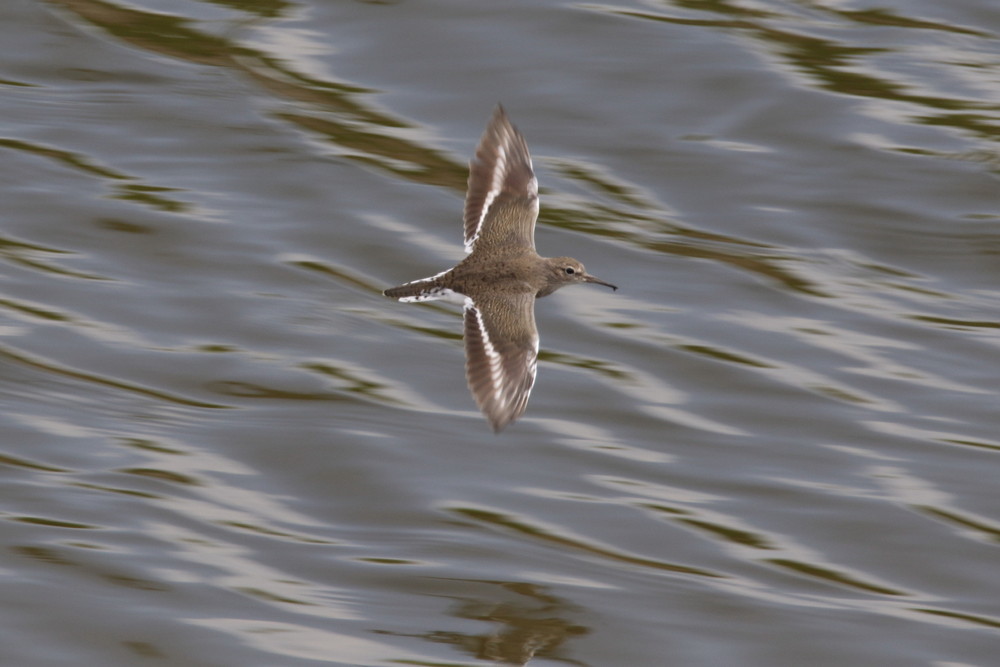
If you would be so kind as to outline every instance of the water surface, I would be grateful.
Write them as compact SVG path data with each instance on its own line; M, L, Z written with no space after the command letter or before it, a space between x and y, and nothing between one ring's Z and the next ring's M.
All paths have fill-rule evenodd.
M3 665L349 665L984 665L995 663L1000 617L997 605L1000 329L1000 11L988 0L862 4L831 1L538 3L107 0L12 0L0 12L1 223L0 232L0 475ZM621 290L571 288L539 301L540 375L526 416L498 437L491 433L464 386L460 310L443 304L403 305L381 297L383 287L445 269L461 257L461 207L469 157L496 101L502 101L531 146L542 190L539 252L577 257Z

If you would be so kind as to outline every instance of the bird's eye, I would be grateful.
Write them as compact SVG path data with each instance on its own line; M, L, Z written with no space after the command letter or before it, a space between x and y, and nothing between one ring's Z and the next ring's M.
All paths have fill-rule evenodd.
M576 272L574 268L572 267L566 267L565 266L564 271L567 275L572 275Z

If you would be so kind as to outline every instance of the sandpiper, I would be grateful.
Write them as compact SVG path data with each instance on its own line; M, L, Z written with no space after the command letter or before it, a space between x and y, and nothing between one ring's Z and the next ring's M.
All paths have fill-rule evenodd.
M535 224L539 209L537 184L525 138L510 122L502 106L497 105L471 161L464 215L466 258L448 271L384 290L385 295L406 303L446 298L464 304L464 331L467 381L476 402L496 433L523 414L535 379L539 341L534 315L534 301L564 286L579 283L597 283L614 289L618 287L587 274L582 263L569 257L543 258L536 253L534 241Z

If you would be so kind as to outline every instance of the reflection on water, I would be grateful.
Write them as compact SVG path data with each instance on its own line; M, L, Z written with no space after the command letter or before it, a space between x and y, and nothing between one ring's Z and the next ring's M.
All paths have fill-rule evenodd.
M0 506L4 517L5 627L17 628L0 649L3 664L314 664L833 665L992 664L996 641L996 365L1000 304L995 10L990 3L889 3L869 8L814 1L518 4L499 15L478 4L440 6L393 3L28 0L9 4L0 27L4 228L0 236ZM537 314L546 336L532 411L500 441L484 432L454 362L462 343L454 308L392 309L378 292L394 278L452 265L469 152L483 116L500 98L530 127L535 168L543 182L538 248L595 258L623 293L553 296Z
M449 645L477 659L512 665L526 665L535 656L551 658L561 663L582 664L576 661L559 659L557 650L566 640L588 633L588 628L571 623L566 619L580 612L571 604L550 593L546 587L517 582L485 581L458 582L466 592L454 604L448 614L497 628L488 634L468 635L451 632L430 632L416 636L427 641ZM472 597L477 589L485 589L480 598Z

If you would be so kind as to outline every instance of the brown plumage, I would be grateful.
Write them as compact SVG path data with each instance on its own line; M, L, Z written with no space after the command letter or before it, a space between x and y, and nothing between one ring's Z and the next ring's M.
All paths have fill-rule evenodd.
M496 432L523 414L536 376L538 336L534 318L534 300L567 285L587 282L618 288L586 273L583 263L569 257L543 258L535 251L534 232L538 211L538 188L526 142L498 105L479 143L470 170L464 217L465 245L469 255L453 268L433 276L387 289L385 295L405 302L447 298L464 303L467 380L474 399Z

